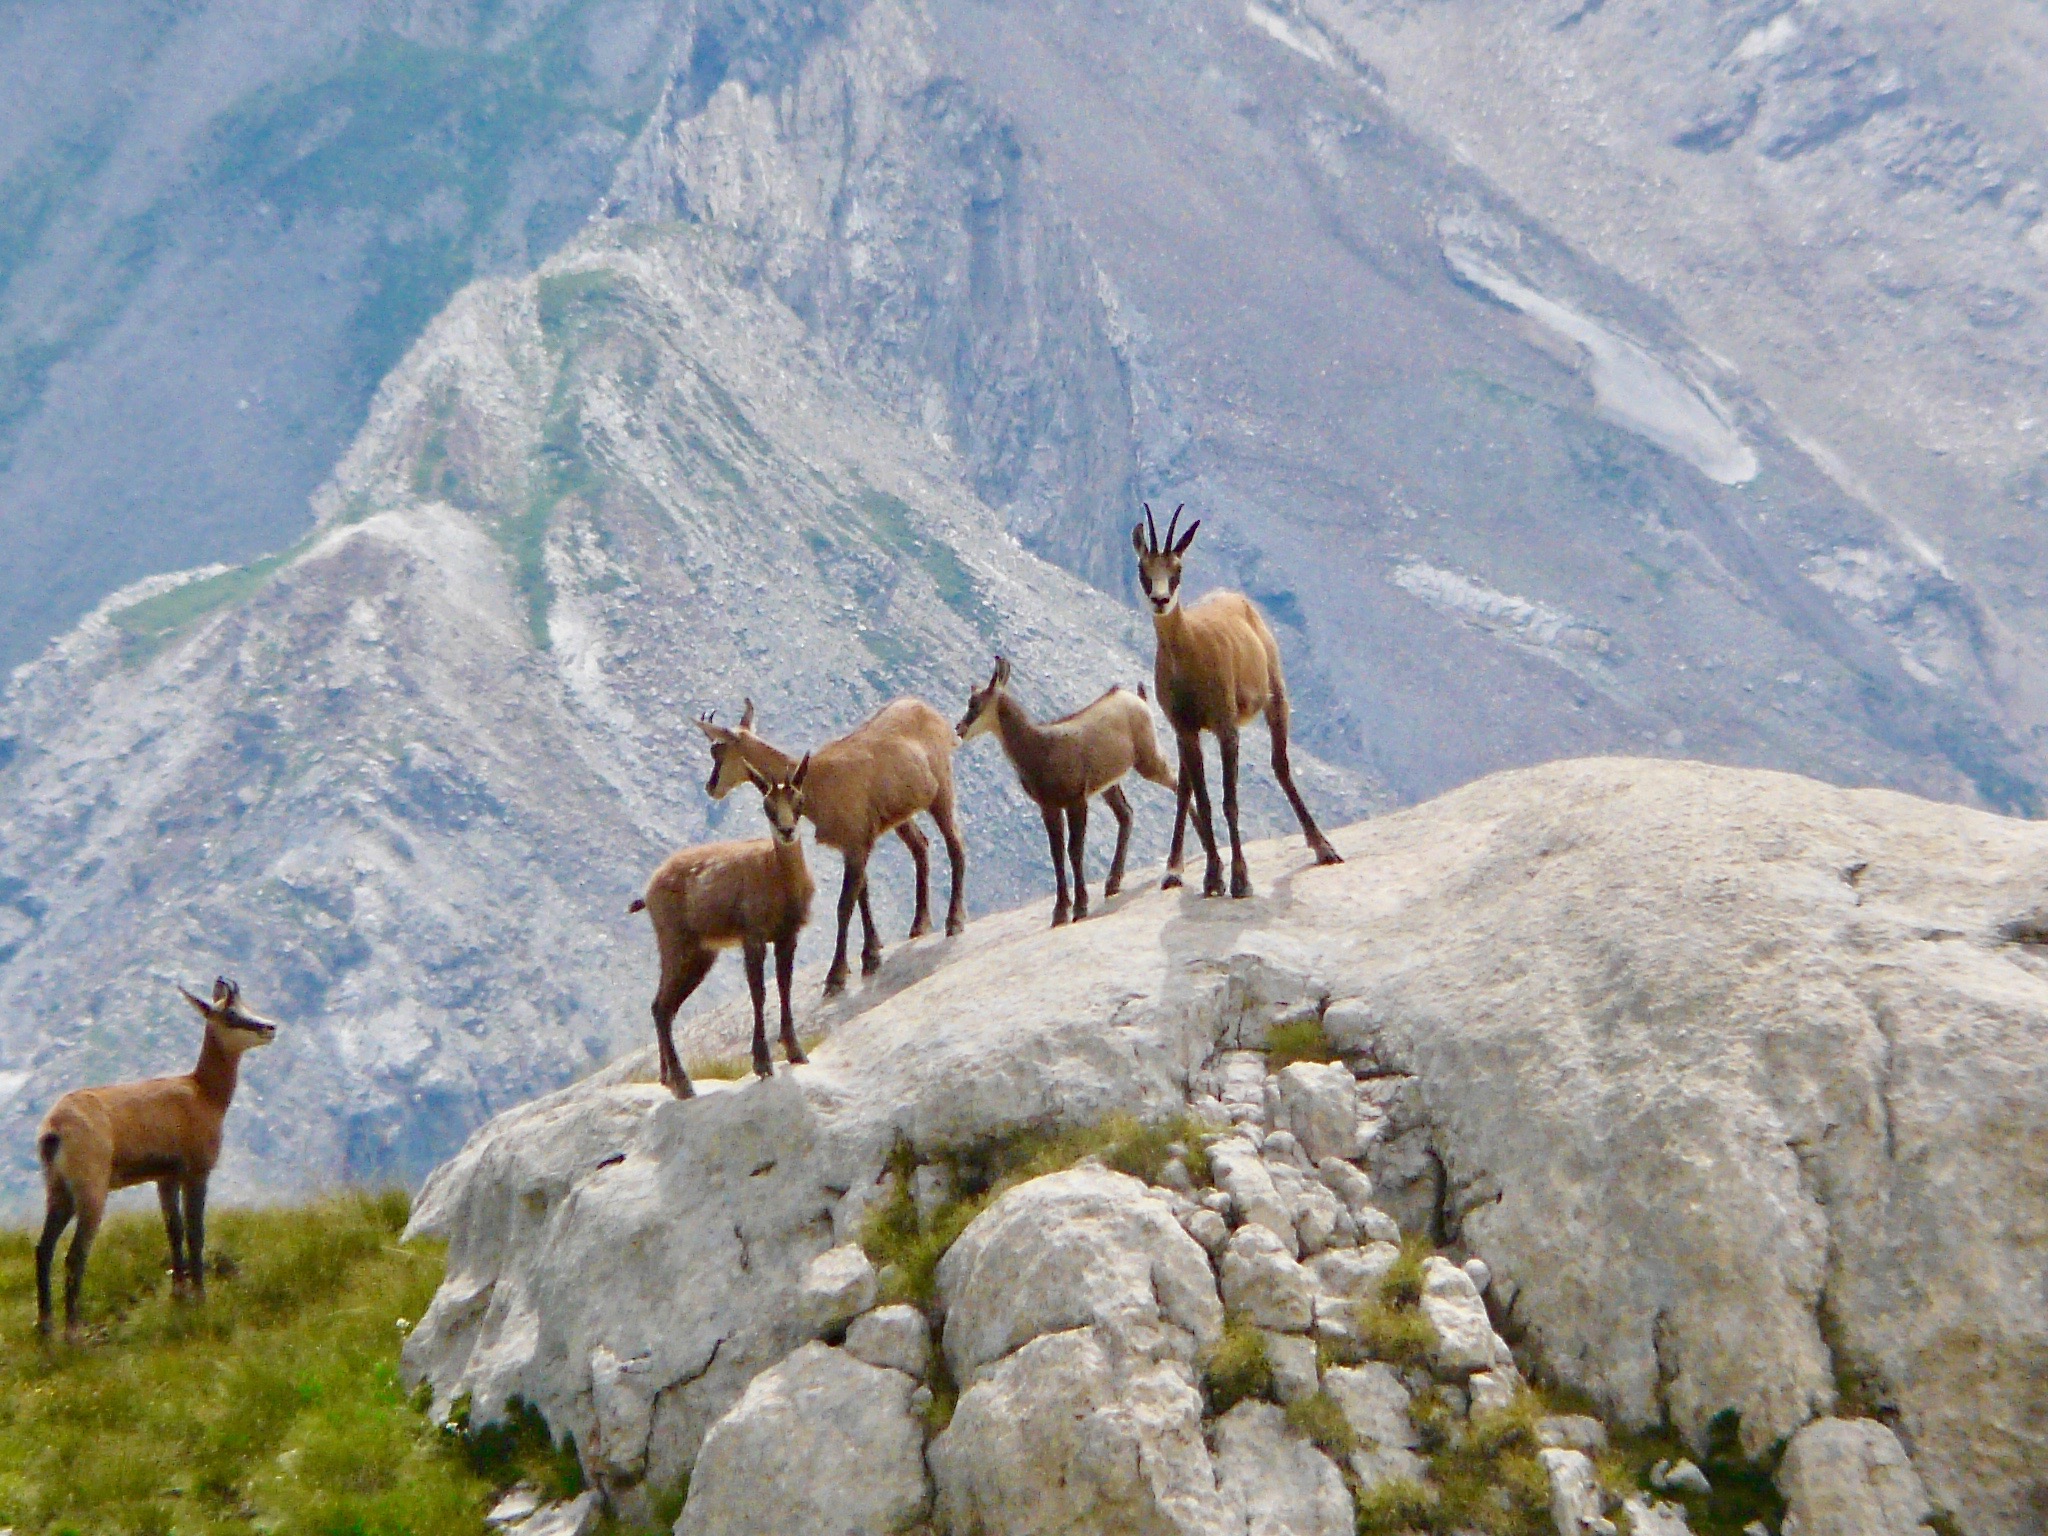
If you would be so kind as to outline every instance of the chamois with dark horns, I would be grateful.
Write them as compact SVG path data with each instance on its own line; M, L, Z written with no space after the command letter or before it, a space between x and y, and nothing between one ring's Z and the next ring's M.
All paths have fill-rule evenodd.
M910 849L916 871L916 903L911 938L930 931L927 840L912 821L920 813L930 814L945 842L952 871L946 933L955 936L964 930L965 847L957 828L951 759L957 743L954 731L936 711L920 700L894 700L849 733L813 751L803 813L814 825L818 842L839 852L845 864L838 906L836 951L823 988L828 997L843 990L848 980L847 943L851 915L858 905L863 925L862 973L871 974L881 965L881 945L867 900L866 866L876 841L894 831ZM713 768L706 787L712 799L721 799L753 772L773 777L787 774L795 760L753 733L754 706L748 699L738 728L718 726L708 713L697 722L711 744Z
M1316 825L1293 782L1288 753L1289 710L1277 640L1254 603L1239 593L1215 590L1187 609L1179 601L1184 556L1200 525L1199 518L1175 541L1179 506L1162 541L1147 504L1143 521L1132 530L1141 586L1152 609L1156 640L1155 683L1160 703L1177 735L1180 765L1176 819L1162 888L1179 887L1190 796L1194 803L1197 829L1207 857L1203 895L1222 895L1223 885L1200 738L1204 730L1217 735L1232 856L1230 895L1242 899L1253 892L1241 845L1237 793L1239 729L1257 715L1264 714L1270 734L1273 770L1296 815L1318 865L1341 863L1341 858Z
M219 977L210 1002L178 989L205 1022L198 1063L189 1074L72 1090L58 1099L40 1125L37 1144L46 1192L46 1220L36 1251L39 1330L48 1333L52 1316L51 1273L55 1250L66 1225L77 1222L65 1263L65 1313L67 1333L76 1334L82 1278L110 1191L145 1182L156 1182L171 1255L174 1295L189 1287L203 1298L206 1191L221 1149L224 1118L236 1089L241 1055L274 1039L278 1025L243 1008L237 984Z
M694 1089L676 1051L671 1030L676 1013L709 974L720 950L738 945L743 951L754 1016L753 1069L761 1077L772 1076L772 1059L765 1035L765 956L771 944L775 950L782 1045L790 1065L807 1061L794 1029L791 990L798 935L808 920L814 889L799 835L811 763L808 756L791 770L770 778L749 770L748 777L761 792L771 834L768 839L692 846L670 855L652 874L644 898L632 902L628 912L648 911L657 940L660 972L652 1012L657 1036L660 1080L678 1099L694 1097Z
M1089 798L1099 794L1116 819L1119 833L1103 894L1108 899L1120 891L1133 818L1120 781L1134 768L1145 778L1173 790L1177 780L1157 747L1151 713L1142 696L1116 686L1082 709L1052 722L1038 724L1008 690L1011 665L998 655L988 685L973 692L956 730L962 744L985 732L995 732L1025 792L1042 810L1056 877L1055 927L1086 917L1088 904L1084 857ZM1067 869L1071 860L1073 893L1070 905Z

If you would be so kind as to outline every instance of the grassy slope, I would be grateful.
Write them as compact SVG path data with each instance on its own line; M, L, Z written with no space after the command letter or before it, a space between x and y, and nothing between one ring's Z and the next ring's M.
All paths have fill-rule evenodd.
M217 1269L204 1307L170 1301L162 1230L154 1213L112 1219L95 1247L85 1289L86 1342L44 1345L33 1335L33 1237L19 1230L0 1233L0 1527L30 1533L319 1533L323 1536L478 1533L495 1493L523 1476L558 1489L574 1485L573 1461L551 1452L538 1432L465 1437L430 1425L397 1381L400 1319L418 1319L442 1277L439 1249L397 1244L407 1214L404 1195L340 1196L292 1210L220 1213L209 1222L209 1248Z

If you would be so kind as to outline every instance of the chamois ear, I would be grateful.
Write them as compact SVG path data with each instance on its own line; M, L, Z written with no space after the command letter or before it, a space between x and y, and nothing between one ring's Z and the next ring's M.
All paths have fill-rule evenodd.
M807 776L812 756L807 752L801 760L790 781L791 787L801 789Z
M1131 537L1134 550L1139 556L1144 556L1147 552L1145 540L1145 525L1142 521L1134 524Z
M213 1000L216 1007L236 1002L238 996L238 986L223 976L217 976L213 991Z
M1011 674L1011 669L1007 659L1000 655L996 657L994 680L998 685L1006 686Z
M198 1012L204 1017L210 1017L212 1012L210 1005L184 988L182 984L178 984L177 989L181 996Z
M770 781L750 765L746 765L746 770L749 781L765 796L771 789Z
M1201 524L1197 518L1173 548L1172 552L1177 558L1185 552L1194 539L1195 535Z
M729 738L730 733L726 728L718 726L714 723L715 710L708 710L697 717L696 723L705 736L715 743L724 741Z
M755 717L755 707L751 698L744 698L743 703L743 714L740 722L739 729L744 730L752 730Z

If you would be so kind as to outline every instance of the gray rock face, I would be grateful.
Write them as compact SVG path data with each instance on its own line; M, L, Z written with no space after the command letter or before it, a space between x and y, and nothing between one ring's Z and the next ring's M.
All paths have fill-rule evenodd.
M1233 1233L1219 1265L1224 1307L1258 1327L1295 1332L1305 1331L1313 1324L1315 1291L1309 1275L1288 1253L1278 1238L1263 1226L1247 1222Z
M1558 1536L1614 1536L1615 1526L1603 1517L1601 1495L1591 1462L1584 1453L1573 1449L1547 1448L1538 1452L1538 1458L1550 1484L1552 1517Z
M941 1528L1000 1536L1125 1536L1234 1536L1242 1529L1220 1497L1201 1429L1201 1399L1184 1365L1124 1356L1094 1328L1040 1336L989 1370L961 1397L950 1426L932 1442L929 1453Z
M1347 1160L1357 1155L1357 1087L1351 1073L1343 1065L1300 1062L1289 1065L1276 1075L1281 1123L1294 1135L1310 1162L1318 1166L1326 1159Z
M1134 1178L1100 1169L1081 1168L1029 1181L1008 1192L970 1224L940 1262L937 1285L946 1316L943 1344L956 1381L970 1387L992 1364L1041 1335L1092 1326L1132 1354L1194 1365L1221 1337L1223 1311L1205 1253L1179 1226L1168 1206Z
M1231 1529L1252 1536L1350 1536L1354 1526L1351 1500L1338 1469L1326 1455L1290 1430L1281 1411L1269 1403L1243 1402L1219 1419L1212 1430L1218 1491L1233 1520Z
M804 1267L833 1244L835 1209L869 1200L899 1139L924 1156L1023 1128L1177 1112L1237 1023L1230 957L1292 946L1330 992L1324 1026L1387 1093L1387 1123L1368 1148L1377 1188L1480 1258L1529 1355L1626 1426L1668 1414L1686 1435L1731 1408L1758 1446L1797 1433L1832 1402L1835 1346L1898 1404L1920 1479L1970 1536L2028 1536L2048 1412L2048 1337L2023 1282L2035 1202L2025 1128L2046 1114L2048 992L2034 944L2048 877L2048 829L1880 792L1844 792L1777 775L1613 759L1508 775L1335 836L1346 865L1307 870L1296 844L1254 847L1252 902L1139 892L1073 928L1041 932L1042 910L980 921L919 979L860 992L807 1068L676 1104L631 1081L635 1063L497 1121L421 1197L418 1226L451 1238L449 1281L406 1349L409 1375L490 1405L517 1391L626 1477L634 1447L605 1444L598 1423L637 1424L632 1397L649 1402L645 1478L675 1478L748 1380L805 1340L794 1299ZM1142 1418L1196 1425L1198 1395L1182 1358L1117 1360L1110 1324L1044 1336L980 1372L1044 1419L1032 1444L1063 1445L1051 1388L1013 1363L1057 1336L1107 1416L1134 1379L1150 1383ZM1275 1232L1251 1222L1233 1232L1224 1265L1352 1290L1352 1260L1295 1261ZM1137 1193L1159 1211L1137 1228L1207 1270L1162 1195ZM1010 1442L1017 1487L1064 1456ZM960 1496L995 1511L997 1483L970 1490L976 1455L959 1453ZM1430 1284L1476 1307L1470 1274L1446 1262ZM1012 1436L990 1388L975 1436ZM1403 1183L1408 1152L1438 1169L1428 1188ZM1196 1487L1162 1471L1116 1487ZM1301 1332L1300 1308L1263 1326Z
M844 1347L852 1356L874 1366L898 1370L920 1381L926 1376L930 1362L930 1328L925 1316L915 1308L905 1305L894 1305L877 1309L855 1320L848 1330Z
M923 1458L923 1426L910 1410L912 1383L906 1375L864 1364L842 1350L812 1342L753 1380L741 1397L710 1429L696 1463L688 1501L676 1525L676 1536L778 1536L796 1529L828 1536L892 1536L925 1517L931 1501Z
M1424 1262L1424 1289L1419 1308L1436 1331L1431 1353L1432 1362L1440 1373L1459 1378L1512 1361L1508 1347L1493 1330L1484 1305L1469 1277L1460 1267L1434 1255Z
M1333 1367L1323 1374L1323 1388L1338 1405L1355 1436L1367 1447L1414 1449L1420 1441L1408 1413L1410 1395L1393 1368L1375 1361L1354 1367Z
M1778 1469L1778 1483L1787 1500L1784 1536L1929 1536L1930 1528L1923 1523L1933 1512L1921 1480L1892 1431L1875 1421L1822 1418L1807 1425L1794 1436Z
M837 1330L874 1305L878 1287L877 1273L872 1262L858 1245L846 1244L829 1250L807 1264L798 1287L797 1309L799 1320L814 1332L821 1334Z

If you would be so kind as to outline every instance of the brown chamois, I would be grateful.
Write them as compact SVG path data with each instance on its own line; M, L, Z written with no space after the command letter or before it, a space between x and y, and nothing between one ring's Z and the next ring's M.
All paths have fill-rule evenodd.
M1117 844L1103 893L1107 899L1120 891L1133 818L1120 781L1134 768L1144 778L1173 790L1177 781L1159 750L1142 686L1135 695L1117 686L1077 712L1044 724L1036 723L1008 691L1010 664L998 655L989 684L973 692L956 730L962 743L993 729L1025 792L1041 808L1056 876L1055 927L1086 917L1088 906L1084 860L1089 797L1100 794L1118 822ZM1067 860L1072 860L1073 900L1069 905Z
M793 1065L807 1061L795 1033L790 996L798 934L808 921L814 889L798 834L811 760L807 757L790 773L769 778L750 770L747 776L761 791L771 834L769 839L699 845L674 852L653 872L644 899L633 901L628 912L648 911L657 938L660 972L652 1011L657 1037L661 1082L678 1098L693 1097L694 1089L674 1047L672 1025L677 1011L708 975L721 948L742 947L754 1013L753 1066L757 1076L772 1076L772 1059L766 1039L764 962L768 946L774 945L781 1010L780 1031L786 1059Z
M1197 829L1207 856L1203 895L1222 895L1221 866L1214 834L1200 736L1205 729L1218 737L1225 811L1232 847L1231 896L1249 897L1252 888L1240 841L1237 792L1239 729L1263 712L1270 732L1273 768L1319 865L1343 862L1310 815L1292 780L1288 751L1289 710L1277 641L1256 606L1242 594L1215 590L1187 610L1179 602L1183 557L1201 523L1197 520L1176 543L1173 534L1182 508L1177 507L1162 543L1147 504L1144 522L1134 526L1132 541L1138 557L1140 584L1152 608L1156 640L1155 682L1160 704L1177 734L1180 764L1175 826L1162 888L1179 887L1190 795L1194 802Z
M39 1330L48 1332L51 1318L51 1269L59 1237L75 1216L77 1224L65 1262L66 1332L76 1334L81 1281L110 1191L149 1181L156 1182L171 1255L174 1294L189 1284L204 1296L204 1219L207 1185L221 1149L224 1117L236 1088L241 1054L273 1040L277 1025L243 1008L236 984L219 977L210 1004L179 987L180 993L206 1022L197 1066L189 1074L73 1090L59 1098L40 1124L37 1145L46 1190L46 1220L36 1251Z
M881 965L881 945L867 901L866 865L876 841L894 830L910 849L916 870L916 906L910 937L929 932L927 838L913 825L916 814L929 813L945 841L951 867L951 887L946 932L955 936L964 930L965 847L956 826L951 759L958 740L934 708L909 697L891 702L854 730L814 751L804 813L813 822L818 842L839 852L845 864L838 906L836 948L823 990L828 997L843 990L848 979L847 944L851 914L858 904L863 924L862 974L871 974ZM708 713L697 722L711 743L713 768L706 787L711 798L721 799L754 771L771 777L786 774L795 760L753 734L754 707L748 699L738 729L717 726Z

